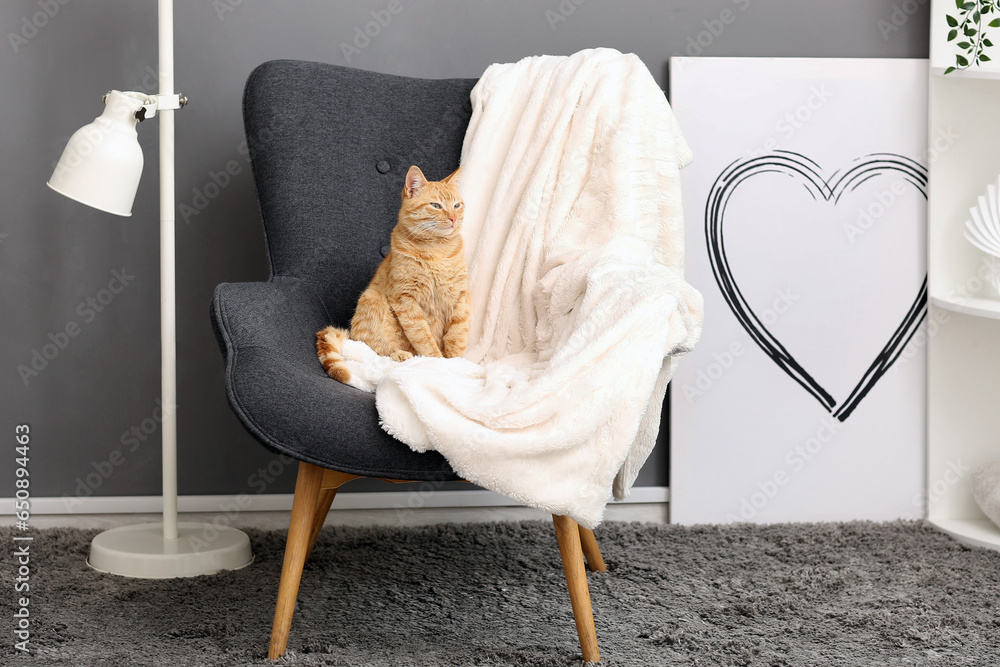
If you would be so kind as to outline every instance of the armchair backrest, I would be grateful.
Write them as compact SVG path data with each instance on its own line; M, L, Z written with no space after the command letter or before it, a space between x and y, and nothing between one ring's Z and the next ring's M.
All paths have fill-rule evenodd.
M267 61L252 72L246 84L243 107L245 130L264 228L271 277L291 275L313 285L335 323L346 327L358 297L383 257L398 212L404 175L411 164L418 164L430 180L441 179L458 166L462 144L471 113L469 95L476 79L428 80L375 73L327 64L288 60Z

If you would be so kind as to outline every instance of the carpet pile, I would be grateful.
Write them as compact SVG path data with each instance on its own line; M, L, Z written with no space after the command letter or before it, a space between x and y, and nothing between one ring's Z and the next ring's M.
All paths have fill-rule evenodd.
M325 528L305 570L287 655L275 664L265 659L286 533L249 530L256 561L244 570L184 580L134 580L98 573L84 564L94 530L56 529L34 531L30 565L30 654L15 651L12 630L0 652L2 665L263 666L501 666L542 667L582 664L552 523L524 522L399 528ZM1000 553L963 547L927 526L913 522L679 527L608 522L595 530L610 571L589 576L603 666L719 665L738 666L1000 665ZM9 547L0 561L0 610L9 625L15 611L17 566ZM4 528L0 538L12 546L12 530Z

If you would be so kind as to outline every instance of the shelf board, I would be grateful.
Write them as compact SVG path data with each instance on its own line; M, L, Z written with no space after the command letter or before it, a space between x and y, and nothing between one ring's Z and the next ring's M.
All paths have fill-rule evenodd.
M930 70L932 74L936 76L947 76L947 78L960 78L977 79L1000 80L1000 68L995 67L987 68L980 67L961 70L956 70L946 75L943 74L947 67L931 66Z
M935 306L956 312L985 318L1000 319L1000 299L991 299L979 297L967 297L960 300L948 300L950 299L929 295L929 301Z
M1000 529L988 519L928 519L929 523L938 529L944 532L963 544L1000 551Z

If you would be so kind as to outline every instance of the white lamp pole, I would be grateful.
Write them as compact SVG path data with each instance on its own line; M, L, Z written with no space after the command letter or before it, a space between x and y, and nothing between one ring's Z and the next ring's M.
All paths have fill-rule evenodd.
M176 540L178 536L177 521L177 445L176 336L175 281L175 256L174 109L162 111L159 122L160 162L160 222L161 322L161 374L163 414L162 429L162 450L163 540ZM158 5L159 51L158 57L160 97L174 96L173 19L172 0L160 0Z
M246 534L227 526L177 521L177 398L176 365L174 124L174 112L187 102L174 92L173 51L173 0L159 0L159 95L151 97L138 93L112 91L106 99L107 107L102 115L72 136L49 183L53 189L73 199L111 213L130 216L142 166L142 158L135 131L136 119L149 118L159 112L160 164L160 212L161 332L163 523L126 526L105 531L94 538L88 563L96 569L126 576L146 578L170 578L202 575L249 565L253 558Z

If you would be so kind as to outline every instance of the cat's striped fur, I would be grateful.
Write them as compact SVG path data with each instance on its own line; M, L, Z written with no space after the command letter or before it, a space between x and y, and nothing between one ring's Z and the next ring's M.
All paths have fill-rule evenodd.
M412 165L406 175L397 223L391 235L390 249L358 302L349 330L329 326L316 334L317 355L327 373L338 381L349 382L350 373L341 356L343 341L348 338L364 342L381 355L403 362L413 356L458 357L465 353L469 328L468 275L461 232L464 204L458 192L460 168L440 182L428 182L418 167Z

